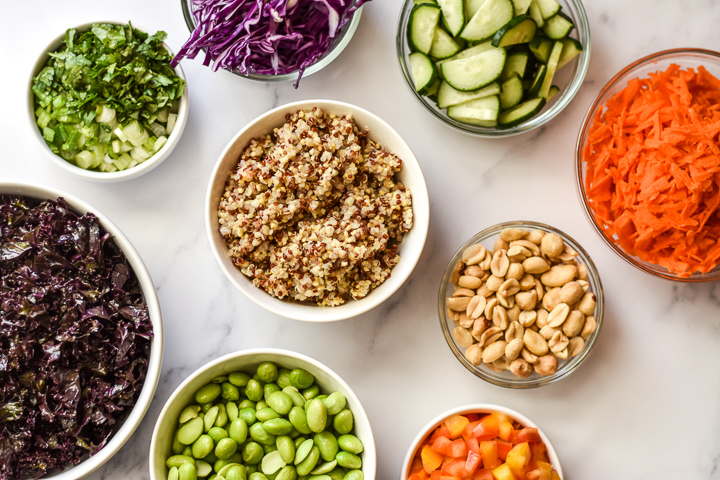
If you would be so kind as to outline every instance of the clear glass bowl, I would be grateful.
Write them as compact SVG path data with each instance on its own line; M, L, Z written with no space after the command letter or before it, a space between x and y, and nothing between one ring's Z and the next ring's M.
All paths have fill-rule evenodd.
M320 71L338 57L350 42L356 30L361 18L363 7L355 11L351 19L343 26L335 40L331 45L328 51L313 64L307 67L303 73L303 79ZM286 74L276 75L270 75L251 73L244 75L236 71L231 72L241 77L256 81L271 82L285 82L296 81L298 76L297 71ZM195 29L197 22L193 14L194 8L192 0L181 0L181 4L184 18L188 28L191 32Z
M445 124L469 134L491 138L512 136L535 129L547 123L561 112L575 96L582 84L588 69L590 56L590 28L585 10L580 0L559 0L563 12L571 18L577 28L570 34L582 44L583 50L572 62L558 71L553 83L561 89L543 109L540 113L520 125L505 129L482 127L459 122L449 117L445 109L439 109L435 102L416 92L412 78L409 63L410 48L406 34L410 13L414 5L413 0L404 0L398 23L396 38L396 47L399 63L407 85L413 95L428 112Z
M577 191L586 214L592 226L609 247L629 264L650 275L664 279L685 282L706 282L720 279L720 264L707 273L694 273L689 276L682 277L658 265L645 261L627 252L605 232L605 226L596 216L586 194L586 167L582 154L586 147L590 125L598 113L602 111L608 99L626 87L629 81L634 78L646 78L649 73L666 70L671 64L676 64L683 68L696 68L702 65L714 76L720 78L720 53L708 50L689 48L681 48L662 51L649 55L634 62L623 69L612 78L599 93L591 105L583 121L577 140L575 170Z
M582 362L586 359L596 342L601 330L604 314L604 294L602 284L597 269L587 252L573 239L563 232L545 224L531 221L511 221L494 225L478 233L458 249L446 267L440 286L438 298L438 313L442 331L451 350L461 364L476 376L493 384L504 387L518 389L540 387L564 378L577 369ZM446 306L446 298L452 296L453 286L450 281L455 264L462 259L463 252L467 247L479 243L492 252L493 246L501 231L506 228L520 228L530 230L538 230L559 235L567 245L578 253L576 260L586 267L589 286L588 291L595 294L597 303L595 314L597 325L595 330L585 342L583 350L574 357L559 361L557 372L553 375L541 376L533 372L528 378L520 378L508 371L498 372L484 365L474 366L464 355L465 348L459 345L453 335L454 323L447 315Z

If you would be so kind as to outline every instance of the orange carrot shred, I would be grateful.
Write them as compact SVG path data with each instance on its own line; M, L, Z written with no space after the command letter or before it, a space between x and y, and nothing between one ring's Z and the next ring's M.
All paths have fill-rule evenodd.
M664 71L651 72L647 78L633 78L624 88L608 99L592 120L582 156L586 169L585 190L590 208L608 236L629 254L666 269L679 277L688 277L696 273L708 273L720 264L720 81L703 67L683 69L674 63Z

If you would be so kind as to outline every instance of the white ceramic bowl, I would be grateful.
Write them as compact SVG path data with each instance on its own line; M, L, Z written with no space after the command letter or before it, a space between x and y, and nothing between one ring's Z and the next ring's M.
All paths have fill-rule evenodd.
M374 438L369 419L358 398L348 384L336 373L323 364L307 356L287 350L265 348L240 351L223 356L202 366L181 383L166 402L158 418L152 436L149 457L150 480L167 480L166 459L172 455L171 450L172 439L180 412L187 406L195 402L194 397L196 391L216 377L238 371L251 371L261 363L269 361L287 369L301 368L312 374L322 393L329 393L333 391L340 391L346 396L348 408L352 411L354 418L354 434L363 442L364 450L361 455L363 463L362 468L365 480L376 480L377 456Z
M417 436L413 440L407 453L399 476L400 480L407 480L409 470L418 447L425 438L437 427L448 418L453 415L462 415L474 413L488 413L497 412L507 415L525 427L532 427L537 428L540 436L547 449L548 456L550 461L562 480L564 477L559 459L556 451L548 438L545 434L536 424L526 417L518 412L503 406L480 403L466 405L454 408L443 413L434 418L421 429Z
M163 327L159 300L150 274L138 253L130 241L114 223L99 211L82 200L70 194L50 187L18 181L0 181L0 195L7 194L43 199L55 200L59 197L63 197L68 205L77 213L82 214L89 212L96 216L105 230L112 235L115 242L124 254L136 275L148 307L149 317L153 325L154 336L151 342L151 348L146 378L138 399L134 407L105 446L94 455L87 458L77 465L59 472L51 472L43 478L51 478L55 480L74 480L84 477L97 469L110 459L128 441L143 418L153 398L160 374L163 354Z
M252 301L272 312L293 319L312 322L328 322L350 318L366 312L380 304L392 295L407 279L419 259L426 240L429 222L429 203L427 187L420 165L409 147L396 131L380 118L366 110L347 103L319 99L292 103L275 108L252 121L232 139L222 153L212 173L206 197L206 227L213 252L223 271L233 284ZM227 179L236 166L241 153L252 139L271 133L273 128L283 126L285 115L303 109L310 109L315 106L319 107L327 113L344 114L351 113L359 126L369 129L369 136L387 150L399 156L403 161L402 169L397 176L412 193L414 221L413 226L403 239L398 250L401 260L392 270L392 274L386 281L360 300L352 300L336 307L322 307L310 304L302 304L275 298L251 284L250 280L235 267L227 253L227 248L218 228L217 207Z
M33 80L44 67L49 59L49 53L56 51L63 43L65 31L51 42L47 46L37 60L31 72L28 82L28 107L27 114L34 137L47 157L56 165L66 171L92 181L103 182L121 182L144 175L159 166L171 153L177 145L187 123L189 102L187 82L181 99L174 101L173 110L178 115L175 126L166 143L152 156L144 162L131 168L115 172L106 172L87 170L73 164L52 152L45 141L40 130L37 125L35 113L35 100L32 91ZM73 27L79 32L88 31L93 24L102 23L124 25L128 22L108 21L95 21ZM179 77L186 81L182 68L179 64L174 70ZM148 33L152 32L133 23L133 28ZM172 54L168 45L164 44L165 48Z

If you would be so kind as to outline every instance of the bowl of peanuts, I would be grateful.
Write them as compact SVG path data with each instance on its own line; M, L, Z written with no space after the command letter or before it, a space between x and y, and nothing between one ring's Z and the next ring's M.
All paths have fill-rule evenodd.
M495 385L511 388L534 388L554 382L569 375L587 358L599 335L602 324L604 304L603 288L597 269L586 251L572 238L551 226L531 221L513 221L494 225L480 232L459 248L448 264L441 282L438 303L439 320L447 342L457 359L473 374Z

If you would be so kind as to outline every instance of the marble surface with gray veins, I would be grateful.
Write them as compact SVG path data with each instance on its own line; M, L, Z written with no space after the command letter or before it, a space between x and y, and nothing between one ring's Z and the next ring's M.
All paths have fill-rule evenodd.
M120 184L97 184L72 176L49 163L32 137L26 108L29 74L38 53L67 27L108 18L168 32L170 46L177 51L188 35L178 0L127 0L120 2L35 0L7 2L0 18L0 91L2 95L0 177L48 184L72 193L100 209L122 229L138 249L156 282L163 311L166 336L163 370L154 401L131 441L89 479L148 479L148 453L152 428L166 399L188 374L219 355L251 347L280 347L310 355L336 370L357 392L372 422L378 445L378 480L397 479L409 444L423 425L444 410L472 402L489 402L516 409L537 422L555 444L567 479L720 479L720 283L686 285L654 279L625 263L603 243L586 219L577 197L573 168L575 141L587 107L608 79L632 61L659 50L677 47L718 48L719 2L708 0L586 0L593 51L586 81L573 102L553 122L536 131L509 139L485 140L461 134L437 122L415 101L402 76L394 50L400 0L375 0L368 3L353 41L339 58L319 74L304 79L297 90L290 84L257 83L203 67L201 59L183 62L190 93L190 116L183 138L171 158L146 176ZM249 121L276 105L311 98L328 98L357 104L381 116L407 140L423 167L431 199L431 227L422 258L406 284L380 307L357 318L332 324L302 323L272 315L249 301L228 282L211 254L204 227L204 196L212 167L228 141ZM506 390L478 380L456 361L443 338L436 314L437 291L442 272L456 248L478 231L497 222L532 218L566 231L586 248L597 263L607 296L605 325L594 351L576 373L558 383L529 391Z

